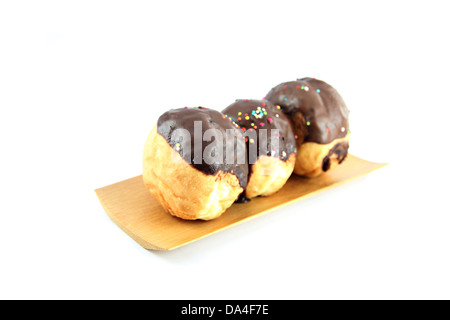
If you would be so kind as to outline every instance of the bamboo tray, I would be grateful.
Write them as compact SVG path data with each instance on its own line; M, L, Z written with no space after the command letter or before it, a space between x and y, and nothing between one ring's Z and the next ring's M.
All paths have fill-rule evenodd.
M230 227L306 198L334 187L369 173L386 165L367 161L350 154L347 159L339 166L333 170L317 178L307 179L293 175L280 192L268 197L260 197L244 204L235 203L219 218L209 221L189 221L176 218L165 212L156 199L151 196L144 186L141 175L97 190L95 191L103 207L108 215L119 227L144 248L154 250L172 250Z

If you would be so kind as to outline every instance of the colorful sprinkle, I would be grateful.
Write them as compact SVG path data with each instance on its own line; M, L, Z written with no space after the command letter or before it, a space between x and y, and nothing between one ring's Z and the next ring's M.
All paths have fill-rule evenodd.
M310 126L311 123L308 121L306 123L307 126Z
M300 86L296 86L296 89L300 89Z
M260 126L263 127L264 125L264 123L260 123Z
M287 85L284 85L284 89L288 88L287 87Z
M327 132L330 132L330 128L328 127L326 128Z
M246 116L245 119L248 120L250 119L249 116Z
M279 114L276 114L277 119L279 116Z
M317 89L316 92L319 93L320 93L320 89Z
M266 104L265 102L264 102L262 102L262 106L264 106L265 108Z
M295 139L298 139L298 135L295 135Z
M267 120L271 123L273 120L274 119L270 118Z
M238 117L238 121L241 121L243 119L240 117Z
M278 134L277 137L280 138L281 136L281 134Z
M305 86L304 90L307 91L309 91L309 87Z
M250 143L254 143L254 140L252 139L250 139Z
M287 101L287 97L286 98L285 96L284 101Z
M242 115L242 112L240 112L239 111L238 116Z
M345 130L345 127L342 127L341 130L341 132L345 132L346 128Z
M281 109L281 108L278 104L276 107L277 109Z
M243 126L242 129L245 133L246 129L245 126L244 128Z

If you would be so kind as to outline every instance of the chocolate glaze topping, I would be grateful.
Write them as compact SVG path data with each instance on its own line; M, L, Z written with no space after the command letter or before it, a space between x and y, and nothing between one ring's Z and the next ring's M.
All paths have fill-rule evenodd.
M291 117L294 127L295 133L305 142L315 142L321 144L327 144L336 139L345 137L349 129L348 116L349 112L342 98L336 90L326 82L312 78L303 78L296 81L286 82L275 87L264 97L275 105L279 105L286 114Z
M297 152L297 144L291 123L289 119L283 112L268 101L256 100L238 100L222 111L227 117L237 124L244 133L247 139L247 143L249 155L249 163L254 164L259 156L265 155L277 157L286 162L290 155ZM267 139L260 139L260 129L267 129ZM255 149L257 152L252 160L252 148L249 146L253 143L257 144ZM272 139L277 139L278 148L270 148L274 145ZM272 129L278 129L279 136L272 133ZM266 145L261 147L260 143L265 143ZM263 150L266 154L260 154ZM252 139L255 135L257 139Z
M238 179L241 187L245 189L247 185L248 174L248 170L245 141L241 131L237 129L235 125L219 112L214 110L201 107L196 108L189 108L173 109L163 114L159 119L157 125L157 132L167 141L169 145L181 155L185 161L203 173L210 175L214 175L220 171L234 174ZM228 142L228 148L234 148L234 158L228 160L226 156L227 144ZM227 129L238 137L234 139L226 139L227 135ZM244 164L235 156L239 154L244 154ZM185 139L184 134L190 136ZM178 130L176 129L183 129L187 131Z
M322 165L322 170L325 172L329 170L330 168L330 158L334 155L332 154L336 154L339 165L347 156L348 152L349 144L346 140L342 142L338 143L331 149L327 155L323 160Z
M247 146L248 160L249 164L254 164L260 156L264 155L276 157L286 162L290 155L297 152L297 144L291 123L289 119L283 112L268 101L254 100L244 100L238 100L222 111L226 116L230 120L238 125L239 129L243 132ZM245 195L245 190L239 197L237 203L245 203L251 201ZM253 166L250 165L248 180L252 174ZM278 129L278 135L270 129ZM266 128L265 134L261 131ZM276 146L272 143L276 142ZM274 141L272 139L278 139Z

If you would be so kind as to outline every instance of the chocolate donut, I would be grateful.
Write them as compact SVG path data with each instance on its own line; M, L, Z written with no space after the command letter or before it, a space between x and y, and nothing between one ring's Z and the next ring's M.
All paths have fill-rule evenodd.
M293 123L295 133L298 137L297 141L298 153L294 171L297 174L308 177L314 177L333 168L347 157L349 145L349 124L348 120L349 112L343 99L334 88L325 82L314 78L304 78L293 81L282 83L270 90L265 99L280 107Z
M286 182L292 173L295 163L297 148L296 139L289 119L281 110L268 101L254 100L238 100L222 111L228 119L237 124L240 129L244 133L247 146L249 169L249 175L248 184L244 194L246 198L250 199L257 196L268 196L278 191Z
M163 114L150 134L144 147L144 183L150 192L170 214L185 219L197 219L208 220L216 218L232 205L247 186L248 170L246 148L244 138L240 130L220 112L202 107L174 109Z

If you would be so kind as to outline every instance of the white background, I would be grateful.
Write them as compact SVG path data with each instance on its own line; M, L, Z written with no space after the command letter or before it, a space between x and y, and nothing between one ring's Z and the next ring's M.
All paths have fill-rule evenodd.
M240 1L2 1L0 5L0 298L83 299L411 299L450 298L449 135L450 130L449 73L449 9L446 1ZM221 110L238 98L261 98L277 83L309 76L329 81L342 95L351 111L351 153L371 161L387 162L391 165L358 180L170 252L145 251L108 219L93 190L141 174L141 155L145 139L160 114L170 108L200 105Z

